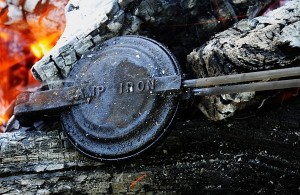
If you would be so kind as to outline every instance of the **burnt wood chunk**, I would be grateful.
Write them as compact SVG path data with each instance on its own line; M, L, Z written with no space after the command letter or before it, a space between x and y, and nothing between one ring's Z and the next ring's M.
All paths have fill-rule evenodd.
M88 159L74 150L62 132L59 125L48 124L47 128L39 128L35 130L0 134L0 193L8 194L25 193L50 194L54 193L77 194L173 194L218 193L266 193L295 194L299 193L300 167L300 138L300 101L299 96L292 101L279 106L274 106L256 111L248 111L240 114L224 122L215 123L203 117L194 118L189 114L190 120L178 120L172 127L173 131L164 144L160 146L155 150L129 161L123 161L119 163L107 164Z
M188 65L193 71L197 78L217 76L264 70L275 69L286 67L300 66L300 39L299 35L300 21L300 0L294 0L289 2L284 6L268 13L264 16L257 17L249 20L243 20L237 23L231 28L216 35L208 42L188 55ZM220 120L233 115L238 110L242 109L246 106L262 100L255 100L256 96L252 93L245 93L204 97L200 102L198 106L207 116L213 120Z

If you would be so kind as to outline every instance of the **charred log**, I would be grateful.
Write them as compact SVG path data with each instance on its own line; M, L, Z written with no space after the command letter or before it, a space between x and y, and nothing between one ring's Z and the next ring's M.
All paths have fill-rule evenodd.
M271 12L264 16L258 17L251 20L244 20L236 24L231 28L214 36L214 38L198 49L193 51L188 57L188 64L193 70L196 77L206 77L256 71L272 69L276 69L284 67L299 66L300 62L300 44L299 40L300 18L300 0L289 1L285 6ZM253 98L256 97L254 92L237 94L212 96L203 98L199 104L199 108L210 118L214 120L220 120L233 115L236 110L244 108L248 104L254 103Z
M106 164L88 159L75 151L61 131L59 126L52 123L45 128L35 126L40 130L0 134L0 192L5 194L26 193L49 194L54 193L79 194L102 194L129 193L133 194L148 193L184 194L199 193L271 193L276 192L285 194L299 193L300 165L299 160L300 100L298 96L293 101L278 107L245 112L226 121L216 123L200 117L190 120L178 120L173 127L173 131L164 144L153 151L130 161L111 164Z

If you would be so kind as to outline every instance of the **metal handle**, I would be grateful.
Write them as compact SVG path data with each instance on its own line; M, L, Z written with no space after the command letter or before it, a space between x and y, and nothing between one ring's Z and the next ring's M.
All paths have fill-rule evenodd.
M289 68L273 70L265 71L261 71L249 73L237 74L232 75L228 75L213 77L204 78L189 80L187 80L183 82L183 86L186 88L190 88L205 87L217 85L230 84L245 82L263 80L267 80L281 78L297 76L300 76L300 67L295 67L293 68Z
M294 79L292 80L287 80L275 81L263 82L246 84L242 84L227 86L221 86L206 88L195 89L193 90L193 94L197 96L208 96L213 95L228 94L245 92L258 91L262 91L279 89L294 88L300 87L300 79Z
M300 79L296 79L275 81L265 81L267 80L298 76L300 76L300 67L293 67L295 68L276 69L278 70L261 71L249 73L212 77L196 79L191 80L187 80L183 82L183 88L198 88L191 91L194 93L192 94L198 96L205 96L236 93L255 91L260 91L280 89L300 87ZM235 83L239 83L253 81L260 81L266 80L263 82L258 82L247 84L238 84ZM235 85L223 86L215 86L218 85L224 85L224 84L237 84ZM214 87L208 87L212 85Z
M108 88L104 85L90 85L86 84L81 86L74 86L61 89L57 89L42 91L32 92L34 93L26 92L21 94L17 97L16 101L16 105L14 109L14 115L18 118L24 116L37 115L37 113L44 114L44 113L49 114L54 111L57 115L58 111L62 111L69 107L74 106L79 104L88 103L94 98L98 98L107 90L113 90ZM159 77L140 79L136 81L125 82L115 86L119 89L113 89L118 91L120 95L125 94L130 94L147 93L155 95L160 94L169 95L165 92L179 91L181 87L181 76L176 75L172 76Z

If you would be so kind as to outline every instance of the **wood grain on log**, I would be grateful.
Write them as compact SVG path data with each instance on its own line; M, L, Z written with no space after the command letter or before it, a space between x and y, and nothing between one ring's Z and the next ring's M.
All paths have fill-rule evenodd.
M56 193L76 194L80 193L87 194L149 194L224 193L272 193L276 192L284 194L289 193L299 193L300 187L299 181L300 177L300 100L298 96L292 101L279 107L266 108L253 112L245 112L224 122L216 123L199 116L191 120L178 120L173 126L173 131L166 141L154 151L150 152L132 160L113 164L106 164L88 159L75 151L70 145L57 125L49 130L6 133L0 135L0 193L10 194L25 193L49 194Z

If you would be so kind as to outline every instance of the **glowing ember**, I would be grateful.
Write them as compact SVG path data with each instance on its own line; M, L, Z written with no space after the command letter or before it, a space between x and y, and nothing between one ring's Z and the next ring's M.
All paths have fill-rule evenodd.
M55 34L52 34L47 37L42 38L35 42L30 45L30 49L34 56L39 59L43 57L47 52L51 50L53 46L60 36L62 34L58 33L53 33Z
M0 0L0 85L0 132L3 131L3 127L10 117L13 111L14 100L21 90L28 86L31 86L37 83L32 77L30 71L31 66L38 60L48 51L52 48L62 33L65 27L65 23L64 8L68 1L69 0L50 0L46 1L42 0L30 0L20 1Z

